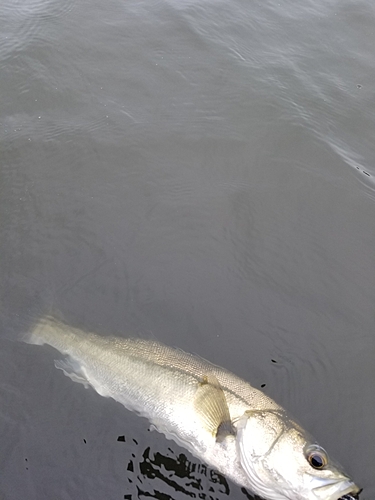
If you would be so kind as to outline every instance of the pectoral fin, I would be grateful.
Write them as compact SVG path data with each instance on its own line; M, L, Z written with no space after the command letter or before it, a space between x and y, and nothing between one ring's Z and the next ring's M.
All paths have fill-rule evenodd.
M215 437L217 441L221 441L230 434L234 435L235 433L230 417L230 413L223 389L216 377L212 373L204 376L202 380L199 384L195 398L195 408L202 420L203 424L210 433Z

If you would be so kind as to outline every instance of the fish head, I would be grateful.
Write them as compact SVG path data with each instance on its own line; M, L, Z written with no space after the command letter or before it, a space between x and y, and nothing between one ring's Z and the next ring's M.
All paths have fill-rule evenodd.
M283 410L261 411L248 411L236 421L237 441L240 463L245 472L251 488L253 492L262 497L271 500L339 500L348 495L351 499L359 494L360 490L349 477L345 474L340 466L332 461L325 450L316 443L313 438L296 423L287 416Z

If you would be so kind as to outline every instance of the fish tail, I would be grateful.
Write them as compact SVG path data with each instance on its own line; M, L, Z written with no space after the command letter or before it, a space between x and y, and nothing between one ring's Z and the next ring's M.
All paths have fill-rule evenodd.
M51 316L47 316L40 318L30 331L21 336L20 340L30 344L40 345L47 344L57 349L63 353L68 352L68 346L74 345L79 339L76 330L68 327L63 323Z

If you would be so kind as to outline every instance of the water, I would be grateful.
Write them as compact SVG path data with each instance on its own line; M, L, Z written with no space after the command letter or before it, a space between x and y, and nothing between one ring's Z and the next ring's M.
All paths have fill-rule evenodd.
M243 2L157 2L5 0L0 9L1 128L0 239L1 348L0 379L0 499L57 499L220 498L246 499L245 493L157 433L149 433L147 423L116 404L74 384L53 367L54 351L12 342L40 315L54 309L70 324L99 332L151 337L198 354L238 374L266 392L296 416L345 467L364 489L361 498L370 500L375 495L374 396L375 211L374 82L375 9L370 1Z

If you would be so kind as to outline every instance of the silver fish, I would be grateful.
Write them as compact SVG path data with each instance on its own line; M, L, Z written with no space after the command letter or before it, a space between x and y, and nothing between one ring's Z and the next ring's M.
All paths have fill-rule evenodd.
M111 397L129 409L148 419L158 431L187 449L195 456L253 493L268 500L333 500L355 498L361 490L328 455L326 451L286 413L284 409L263 393L233 374L198 357L153 341L98 336L66 325L51 317L45 317L38 322L31 333L22 340L35 345L49 344L63 354L66 358L55 361L55 365L74 381L94 388L100 396Z

